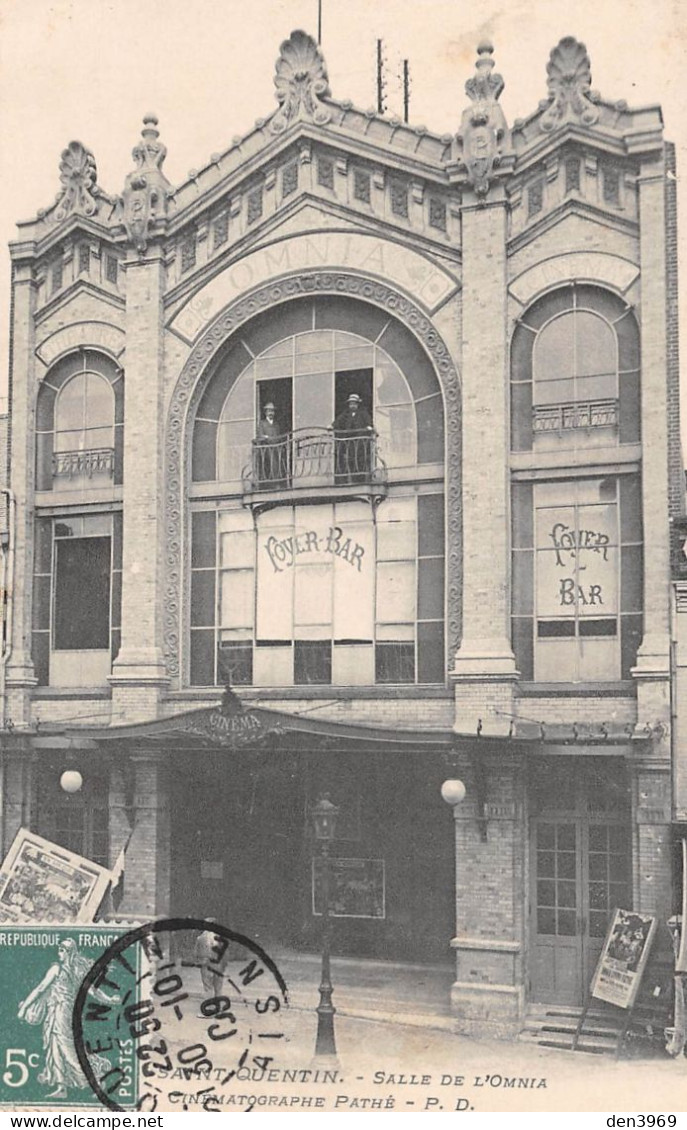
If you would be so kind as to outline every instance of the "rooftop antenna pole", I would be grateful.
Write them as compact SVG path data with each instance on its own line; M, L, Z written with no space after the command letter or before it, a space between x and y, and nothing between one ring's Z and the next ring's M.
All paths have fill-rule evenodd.
M322 41L322 0L318 0L318 45L321 45Z
M410 77L409 60L404 58L403 63L403 95L404 117L404 122L407 124L409 120L410 86Z
M385 101L384 92L385 84L383 74L383 43L382 39L377 39L377 111L382 115L385 111Z

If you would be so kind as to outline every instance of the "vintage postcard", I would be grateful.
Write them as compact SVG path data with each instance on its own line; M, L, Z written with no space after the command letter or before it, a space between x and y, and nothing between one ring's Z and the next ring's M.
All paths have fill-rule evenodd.
M112 878L109 871L25 829L20 829L3 863L0 873L0 923L26 924L46 921L55 924L93 921Z
M457 4L452 0L167 0L0 0L0 237L8 253L0 288L0 474L0 969L6 984L0 1064L2 1104L200 1112L639 1112L672 1119L684 1104L687 805L687 515L681 433L678 269L687 237L684 0Z

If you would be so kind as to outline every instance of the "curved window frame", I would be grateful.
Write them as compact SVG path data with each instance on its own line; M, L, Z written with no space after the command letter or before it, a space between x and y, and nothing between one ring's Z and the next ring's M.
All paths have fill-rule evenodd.
M217 433L224 405L233 385L252 361L278 342L308 331L329 329L353 333L365 341L378 346L396 363L409 387L415 413L417 465L445 464L444 406L442 390L431 360L411 332L382 309L344 296L325 296L315 299L295 299L256 317L236 335L232 335L214 363L196 409L192 423L191 483L218 482L217 453Z
M573 283L551 290L532 303L518 321L511 341L511 450L516 451L532 450L540 432L575 434L577 442L596 427L613 430L618 444L637 443L641 438L640 386L641 366L639 328L632 308L621 298L605 288L588 283ZM535 391L535 347L541 333L557 318L571 312L588 312L602 319L614 331L617 351L617 396L611 397L564 399L543 409L537 402Z
M416 654L413 676L403 666L404 655L386 655L398 641L382 639L373 674L366 686L396 685L441 686L447 682L446 587L443 571L446 546L445 511L445 398L435 366L412 331L383 309L348 296L330 295L314 298L295 298L257 316L230 337L206 373L190 413L190 455L187 488L191 503L191 547L186 629L190 643L184 681L190 686L216 686L220 682L217 643L222 631L217 618L220 559L217 525L224 499L235 513L241 505L235 480L220 479L219 436L234 387L246 370L277 344L313 331L324 330L355 335L360 346L381 349L395 366L408 391L407 406L414 416L414 457L389 487L407 495L415 480L436 480L436 493L425 490L440 513L441 551L433 547L435 516L429 519L427 510L418 522L416 638L408 645ZM330 688L345 689L353 683L330 680L319 655L295 656L298 641L292 642L295 660L302 661L304 675L277 682L254 682L250 649L257 646L246 635L242 648L237 645L240 655L230 678L239 685L292 687L319 681ZM254 387L251 397L241 398L242 410L248 403L255 416L262 401ZM274 505L293 507L297 501L287 487ZM335 650L341 643L352 648L370 642L346 639L330 641ZM327 490L317 501L336 504L337 490ZM440 592L439 607L427 592ZM322 421L329 429L334 413ZM336 369L329 375L333 385Z
M112 444L93 449L92 458L86 463L91 467L90 475L97 471L100 489L110 490L110 485L102 486L103 472L110 476L112 485L120 485L123 480L124 388L124 370L109 356L100 350L83 348L58 360L50 369L39 387L36 405L36 489L41 492L59 489L61 476L55 474L55 457L59 450L56 444L58 399L62 391L75 376L92 374L108 383L113 395ZM75 465L80 484L89 481L89 472ZM72 449L79 455L79 449Z

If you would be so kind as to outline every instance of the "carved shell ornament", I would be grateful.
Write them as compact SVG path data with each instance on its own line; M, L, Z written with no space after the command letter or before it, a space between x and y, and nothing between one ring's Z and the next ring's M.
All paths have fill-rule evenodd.
M565 37L552 51L547 65L548 85L550 104L541 118L540 127L542 131L549 132L560 126L567 120L577 119L586 125L593 125L598 121L600 112L595 103L599 101L599 94L591 89L591 65L585 46L572 37Z
M76 212L89 217L96 213L99 190L97 186L97 169L94 154L79 141L71 141L61 154L59 171L62 190L58 197L58 208L55 218L61 220L71 213Z
M331 118L330 109L320 101L331 94L324 58L314 39L305 32L296 30L281 45L274 78L277 100L281 106L270 122L272 133L282 133L297 117L310 118L318 124L326 124Z

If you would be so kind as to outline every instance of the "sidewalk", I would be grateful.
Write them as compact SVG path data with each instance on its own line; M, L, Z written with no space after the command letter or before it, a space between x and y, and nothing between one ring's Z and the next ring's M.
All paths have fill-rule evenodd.
M452 1031L450 1008L450 988L455 975L452 966L421 965L332 957L331 967L335 1007L340 1015L398 1024ZM272 954L288 986L290 1008L303 1011L315 1010L319 998L318 991L321 969L320 955L283 951Z

